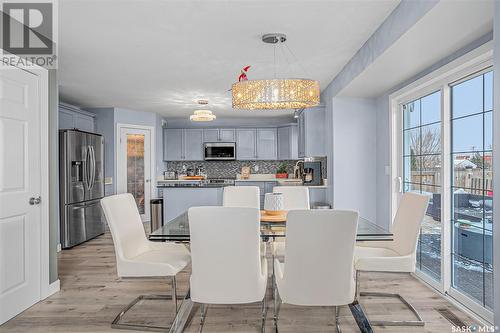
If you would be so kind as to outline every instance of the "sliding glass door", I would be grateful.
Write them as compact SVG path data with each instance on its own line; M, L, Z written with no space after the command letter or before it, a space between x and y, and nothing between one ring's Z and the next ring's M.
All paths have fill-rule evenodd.
M452 287L472 298L477 302L486 307L492 309L492 298L493 273L492 262L492 195L492 123L493 97L493 72L489 71L460 82L451 87L451 163L453 167L451 181L452 203L451 208L452 238Z
M403 105L403 192L411 191L425 194L431 197L427 213L421 227L417 250L417 268L438 282L441 278L441 166L441 92L438 91L414 100Z
M402 192L416 192L429 196L429 204L419 235L416 261L417 275L442 292L453 297L483 317L491 320L493 303L492 231L493 227L492 155L493 73L490 67L478 65L468 71L464 70L448 76L443 75L442 79L395 98L394 109L396 121L393 125L393 133L397 133L397 141L393 141L393 159L397 159L396 171L403 185L393 191L393 215Z

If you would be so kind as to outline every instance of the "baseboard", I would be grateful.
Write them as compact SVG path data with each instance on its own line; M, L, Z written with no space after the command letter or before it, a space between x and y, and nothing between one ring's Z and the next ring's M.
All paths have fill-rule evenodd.
M42 295L42 299L44 299L60 291L60 281L58 278L57 280L50 284L46 290L46 295Z

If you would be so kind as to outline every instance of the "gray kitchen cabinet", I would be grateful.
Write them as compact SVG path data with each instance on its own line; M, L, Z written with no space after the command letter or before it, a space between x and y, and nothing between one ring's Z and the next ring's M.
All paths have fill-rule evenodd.
M183 137L183 129L164 129L163 143L164 153L163 157L164 161L180 161L184 160Z
M325 111L324 107L317 107L305 109L300 113L298 120L298 158L307 157L324 156L326 155L325 144L325 135L324 131L325 125Z
M277 128L259 128L256 133L257 141L257 160L277 160Z
M298 146L297 125L289 125L291 126L279 127L277 130L277 135L278 139L277 142L278 160L290 160L298 158Z
M203 129L164 129L164 144L163 142L164 150L164 161L196 161L203 160Z
M236 140L236 138L235 129L219 129L219 141L226 142L235 142Z
M236 138L235 129L231 129L227 128L228 129L204 129L203 132L204 138L204 142L235 142Z
M256 129L236 129L236 148L237 160L253 160L257 159L256 134Z
M264 206L265 194L267 193L271 193L273 192L273 188L277 185L277 183L273 181L235 181L235 186L254 186L259 187L260 193L260 208L264 210Z
M184 154L184 160L191 161L199 161L204 160L203 147L203 136L204 134L202 129L183 129L184 138L183 142Z
M219 129L205 129L203 130L204 142L215 142L219 141Z
M94 133L95 131L95 115L89 112L82 110L78 107L63 103L59 104L59 129L77 129L83 131Z

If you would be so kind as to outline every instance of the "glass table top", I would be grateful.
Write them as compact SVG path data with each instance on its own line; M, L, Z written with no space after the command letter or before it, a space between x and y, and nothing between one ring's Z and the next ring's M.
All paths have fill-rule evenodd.
M149 237L150 241L170 241L189 242L190 238L188 215L186 211L185 213L170 221L160 228L151 233ZM364 218L360 217L358 223L357 241L389 241L393 240L393 236L391 232ZM261 222L261 237L265 239L285 237L286 233L286 222Z

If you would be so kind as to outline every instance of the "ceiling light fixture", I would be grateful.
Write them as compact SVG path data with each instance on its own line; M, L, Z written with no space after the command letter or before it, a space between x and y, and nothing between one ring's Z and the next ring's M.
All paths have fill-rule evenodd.
M212 121L216 119L216 117L211 111L207 110L196 110L193 115L190 115L190 120L193 121L203 122Z
M292 78L284 79L276 78L276 44L283 46L287 38L285 34L277 33L270 33L262 36L263 43L275 44L274 57L274 79L254 80L246 80L234 83L232 86L232 106L236 109L245 109L249 110L262 109L268 110L277 109L296 109L313 107L319 105L320 101L320 91L319 82L315 80L298 78ZM295 58L294 54L286 47L290 54Z

